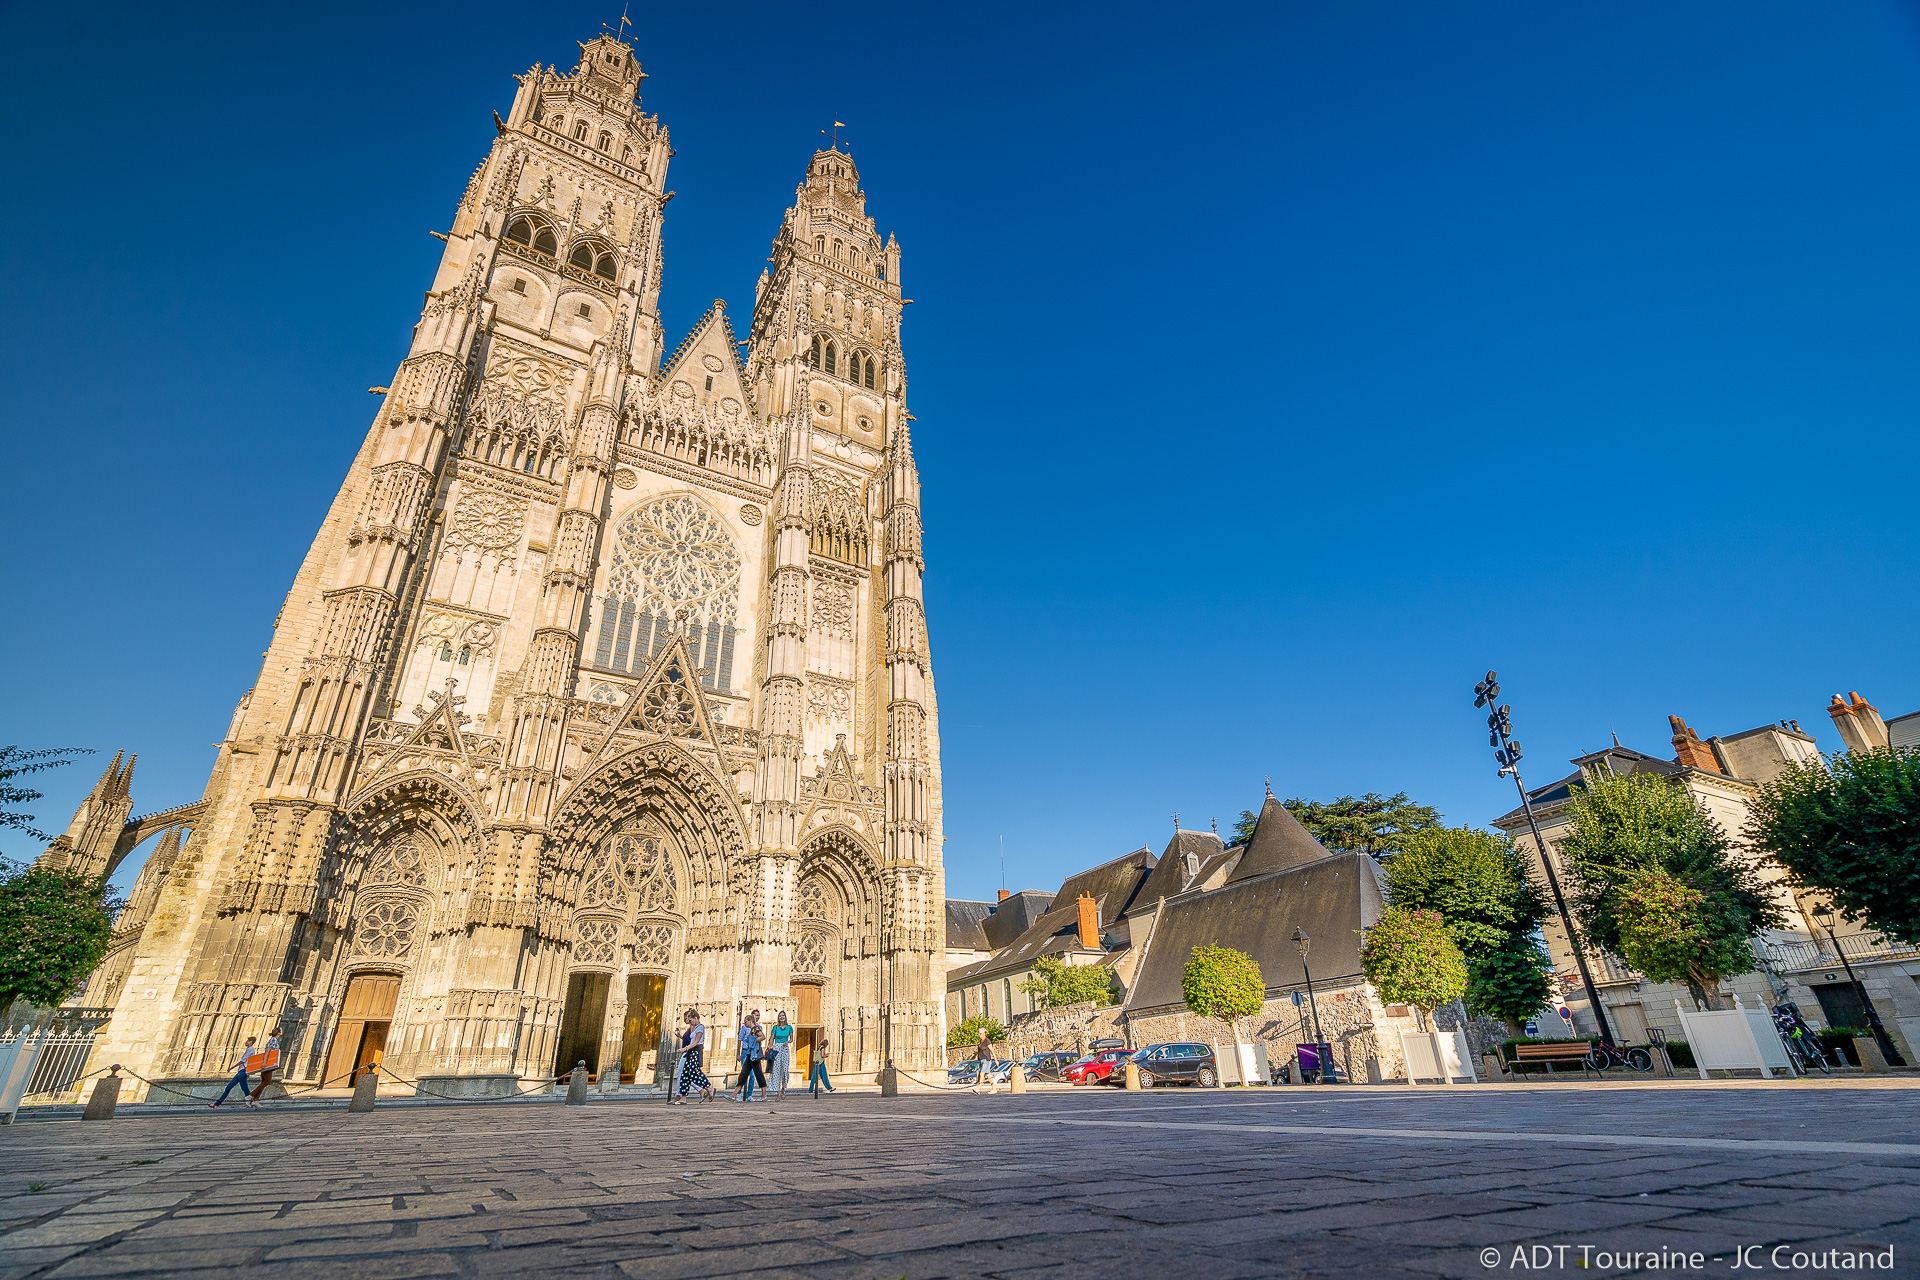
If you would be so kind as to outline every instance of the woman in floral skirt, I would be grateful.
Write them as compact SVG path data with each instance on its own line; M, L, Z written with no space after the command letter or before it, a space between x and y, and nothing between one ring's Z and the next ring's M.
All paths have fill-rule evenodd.
M705 1028L696 1009L688 1009L684 1016L686 1028L681 1037L681 1046L678 1051L677 1092L670 1104L684 1103L689 1092L699 1090L703 1092L705 1101L711 1101L715 1093L702 1068Z

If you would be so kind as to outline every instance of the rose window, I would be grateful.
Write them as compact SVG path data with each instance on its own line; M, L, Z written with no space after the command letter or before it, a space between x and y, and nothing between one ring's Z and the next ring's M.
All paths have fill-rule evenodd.
M355 925L357 954L383 958L395 958L405 955L411 948L418 919L418 908L416 904L404 901L380 901L369 906L360 912Z

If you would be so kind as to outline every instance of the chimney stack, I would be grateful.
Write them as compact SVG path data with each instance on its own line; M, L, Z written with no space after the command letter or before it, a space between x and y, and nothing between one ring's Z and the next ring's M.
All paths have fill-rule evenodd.
M1096 903L1091 895L1083 893L1077 900L1079 941L1083 948L1101 950Z
M1850 692L1844 701L1838 694L1834 695L1828 709L1843 740L1850 751L1864 751L1888 748L1889 742L1885 722L1876 709L1856 692Z
M1719 766L1710 747L1699 739L1697 733L1686 725L1682 718L1670 714L1669 719L1673 732L1672 743L1676 751L1676 763L1712 772L1720 772Z
M998 891L998 901L1003 902L1011 896L1010 891L1003 888Z

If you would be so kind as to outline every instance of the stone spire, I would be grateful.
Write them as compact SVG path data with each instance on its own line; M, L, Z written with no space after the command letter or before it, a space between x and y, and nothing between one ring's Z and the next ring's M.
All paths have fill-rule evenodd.
M115 848L131 810L130 785L137 755L129 757L123 752L118 752L99 780L78 808L66 832L57 838L39 860L44 865L94 876L106 875Z

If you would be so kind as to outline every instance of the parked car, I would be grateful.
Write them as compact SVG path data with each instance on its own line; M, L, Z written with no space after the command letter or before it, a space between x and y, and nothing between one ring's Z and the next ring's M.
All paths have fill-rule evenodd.
M1219 1084L1219 1068L1214 1054L1209 1045L1189 1042L1168 1042L1145 1046L1133 1055L1142 1088L1176 1084L1190 1084L1210 1088ZM1124 1071L1115 1071L1107 1079L1107 1083L1122 1084Z
M1047 1052L1030 1056L1022 1065L1028 1081L1057 1082L1062 1079L1064 1071L1078 1060L1077 1055L1066 1052Z
M949 1068L949 1084L980 1084L983 1073L989 1078L998 1082L1010 1082L1013 1063L1011 1059L1001 1060L969 1060Z
M1117 1066L1125 1061L1129 1055L1124 1048L1103 1050L1077 1060L1062 1071L1061 1078L1069 1083L1076 1084L1098 1083L1107 1079Z
M978 1082L982 1064L981 1060L969 1060L954 1065L948 1069L948 1084L973 1084Z

